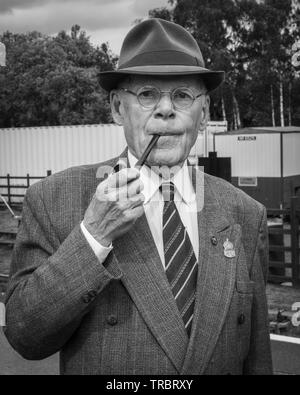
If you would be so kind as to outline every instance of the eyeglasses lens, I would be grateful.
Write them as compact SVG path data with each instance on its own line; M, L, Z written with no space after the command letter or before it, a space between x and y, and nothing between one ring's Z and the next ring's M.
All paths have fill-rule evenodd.
M160 97L160 93L158 89L149 87L150 88L147 87L143 88L142 88L140 92L138 94L138 99L141 105L147 108L151 108L156 106L159 101Z
M137 93L138 100L141 105L146 108L153 108L159 103L161 96L161 91L154 87L144 87ZM193 103L194 99L193 93L187 88L178 88L171 92L171 99L174 106L178 108L186 108L190 107Z
M194 99L193 93L188 90L189 89L177 88L179 89L174 90L172 96L172 100L175 107L180 108L186 108L190 107L193 103Z

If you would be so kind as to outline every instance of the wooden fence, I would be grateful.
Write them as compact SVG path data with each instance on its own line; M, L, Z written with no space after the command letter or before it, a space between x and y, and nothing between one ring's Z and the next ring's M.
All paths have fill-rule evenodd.
M300 197L292 197L291 202L290 209L267 209L268 216L280 216L283 218L289 218L289 221L285 221L273 227L269 225L269 253L270 257L269 268L269 275L268 280L275 283L290 282L292 283L294 287L300 287L300 270L299 253L300 251L299 244L300 205Z
M40 180L46 177L44 176L31 176L28 174L25 176L11 176L9 173L5 176L0 176L0 193L3 197L7 198L7 201L10 206L16 204L20 204L23 202L14 200L14 198L24 198L26 190L31 184L31 180ZM22 190L23 193L15 193L14 191L15 189ZM25 180L25 184L19 184L18 181L21 180ZM47 176L51 175L51 170L47 170ZM5 192L2 192L4 188ZM17 183L14 181L17 180ZM1 200L0 204L2 204Z

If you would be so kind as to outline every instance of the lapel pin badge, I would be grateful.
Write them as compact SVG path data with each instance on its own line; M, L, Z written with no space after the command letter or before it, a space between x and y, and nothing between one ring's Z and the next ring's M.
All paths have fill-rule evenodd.
M235 252L233 244L227 238L225 242L223 244L224 251L224 255L229 258L231 258L235 257Z

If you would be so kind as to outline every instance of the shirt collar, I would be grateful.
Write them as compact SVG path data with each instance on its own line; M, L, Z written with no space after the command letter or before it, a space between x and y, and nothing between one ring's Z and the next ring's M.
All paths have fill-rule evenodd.
M175 188L175 200L182 200L188 205L192 204L196 200L194 189L192 184L186 159L184 163L171 180L174 184ZM147 166L143 166L140 170L140 178L144 186L144 190L142 192L145 197L144 204L147 204L154 196L162 182L162 179L153 171ZM130 167L134 167L138 160L128 149L128 159Z

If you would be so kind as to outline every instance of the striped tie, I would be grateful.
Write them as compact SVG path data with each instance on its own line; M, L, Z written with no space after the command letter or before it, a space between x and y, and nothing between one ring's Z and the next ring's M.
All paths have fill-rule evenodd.
M198 263L187 231L182 222L174 201L174 183L163 183L160 188L164 199L163 220L163 235L165 262L165 270L180 313L183 319L188 335L190 335L194 310L196 288L198 268Z

